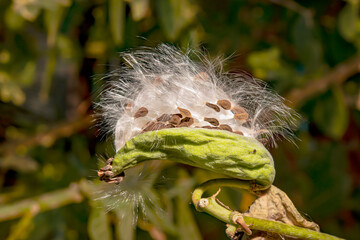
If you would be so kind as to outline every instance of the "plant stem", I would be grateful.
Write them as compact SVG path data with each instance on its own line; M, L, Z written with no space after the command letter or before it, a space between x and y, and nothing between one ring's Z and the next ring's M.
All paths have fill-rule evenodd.
M196 188L192 195L192 201L198 211L203 211L228 224L232 225L237 225L237 223L233 221L235 215L240 215L237 211L230 210L220 205L216 200L216 194L207 198L201 198L205 191L212 187L231 187L245 189L250 191L254 190L252 182L243 180L233 179L215 179L205 182ZM285 236L296 237L296 238L316 240L339 240L340 238L323 233L304 228L273 221L267 220L246 216L241 215L245 222L249 227L251 229L275 233Z
M66 188L50 192L44 194L39 196L26 199L16 202L4 205L0 207L0 222L13 219L18 218L23 216L30 211L35 215L38 213L61 207L69 204L82 202L84 198L88 195L91 190L91 186L87 182L86 180L82 180L81 182L75 183L70 184L70 186Z

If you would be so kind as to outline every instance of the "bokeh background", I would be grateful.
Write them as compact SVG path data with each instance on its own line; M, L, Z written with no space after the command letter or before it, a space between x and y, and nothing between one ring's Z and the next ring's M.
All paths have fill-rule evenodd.
M289 104L303 116L296 133L298 146L282 141L277 148L271 150L275 160L277 172L275 184L287 193L301 212L320 224L322 231L350 239L360 239L360 54L360 0L303 1L283 0L225 0L221 1L187 0L1 0L0 8L0 239L186 239L226 239L224 224L206 214L196 212L190 202L191 191L198 184L217 175L197 169L168 163L152 171L152 180L145 190L155 199L154 204L162 208L162 213L148 205L146 214L141 214L133 226L133 206L126 204L108 213L100 203L92 200L91 194L97 187L96 170L113 151L111 135L103 135L92 120L93 105L105 81L102 76L120 65L119 52L140 46L155 46L165 41L183 49L191 48L206 52L210 57L222 56L229 59L224 67L227 71L245 70L266 81L270 87L289 100ZM223 189L220 198L235 209L245 210L254 198L243 192Z

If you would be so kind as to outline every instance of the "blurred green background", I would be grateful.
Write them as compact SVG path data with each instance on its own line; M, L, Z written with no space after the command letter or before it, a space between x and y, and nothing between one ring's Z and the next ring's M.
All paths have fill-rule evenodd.
M182 48L206 49L208 55L229 57L225 70L236 71L245 70L264 80L290 103L303 117L296 134L298 147L282 141L277 149L272 149L277 171L275 185L286 192L301 212L320 224L322 231L350 239L360 239L360 15L360 0L298 1L286 0L218 1L192 0L0 0L0 239L134 239L171 239L226 239L224 224L206 214L196 212L190 202L190 195L194 186L216 175L198 169L169 164L156 168L146 191L163 210L159 212L149 205L146 216L139 216L136 229L132 230L133 206L123 206L107 213L100 203L91 200L91 194L96 188L96 170L113 151L111 135L101 135L91 116L93 111L92 102L96 101L104 74L117 68L121 62L118 53L126 49L142 46L153 46L166 42ZM223 190L220 197L232 207L244 211L254 198L243 191Z

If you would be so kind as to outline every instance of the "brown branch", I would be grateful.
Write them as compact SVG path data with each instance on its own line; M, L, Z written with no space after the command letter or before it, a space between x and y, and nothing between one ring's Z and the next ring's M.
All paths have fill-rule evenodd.
M35 215L38 213L61 207L70 204L75 203L79 203L83 201L84 197L88 196L90 191L90 187L86 180L83 180L78 183L74 183L70 184L68 188L66 188L46 193L42 195L26 199L16 202L0 206L0 222L13 219L18 218L30 212L31 212Z
M138 220L138 227L145 231L147 231L151 237L155 240L166 240L166 235L159 229L152 224L148 222L146 222L142 220Z
M305 15L310 14L308 13L312 11L306 8L294 1L290 0L271 0L269 1L280 6L282 6L291 10L298 13L299 14Z
M291 0L270 0L270 2L286 8L299 14L303 16L308 27L309 26L313 26L313 19L314 13L312 10L305 7L304 7L296 2Z
M300 88L294 89L287 94L285 98L290 101L290 105L295 106L300 106L304 102L310 98L324 92L333 86L339 85L355 74L360 72L360 56L358 55L351 58L335 66L333 70L325 75L313 81L311 81L305 86Z
M22 146L31 147L39 145L48 147L52 145L57 139L71 136L75 133L80 132L87 129L92 125L94 121L94 117L91 115L87 115L83 117L70 122L61 123L44 132L39 133L26 139L22 141L16 142L10 142L0 145L0 153L12 153L16 150L18 146Z

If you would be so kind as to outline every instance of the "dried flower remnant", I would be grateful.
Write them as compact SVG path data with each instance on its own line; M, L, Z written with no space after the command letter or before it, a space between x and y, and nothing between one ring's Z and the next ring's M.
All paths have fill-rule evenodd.
M120 183L123 179L125 175L124 172L119 173L121 174L114 175L114 174L112 171L112 166L113 158L109 158L107 161L107 165L99 170L98 172L98 176L100 179L101 180L110 183Z

